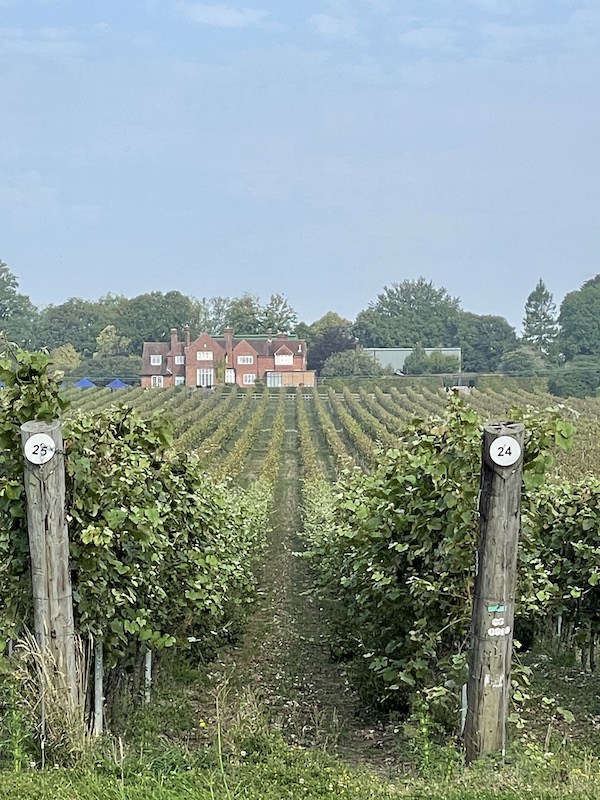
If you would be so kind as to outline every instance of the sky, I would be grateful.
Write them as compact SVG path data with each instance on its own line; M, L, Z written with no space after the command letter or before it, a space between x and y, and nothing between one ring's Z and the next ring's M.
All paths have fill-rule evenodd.
M557 302L600 270L600 0L250 0L202 3L189 0L0 0L0 257L19 279L20 290L40 306L62 302L68 298L178 290L193 297L284 294L303 320L309 323L331 309L352 319L392 283L423 276L460 298L464 310L504 316L518 329L527 297L541 276Z

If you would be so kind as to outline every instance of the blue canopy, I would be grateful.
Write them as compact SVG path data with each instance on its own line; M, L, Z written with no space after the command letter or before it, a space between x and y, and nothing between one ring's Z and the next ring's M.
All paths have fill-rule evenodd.
M128 388L128 384L125 383L119 379L116 379L108 384L107 383L107 388L112 389L124 388Z
M90 379L86 378L82 378L77 382L75 383L75 387L80 388L92 388L96 386Z

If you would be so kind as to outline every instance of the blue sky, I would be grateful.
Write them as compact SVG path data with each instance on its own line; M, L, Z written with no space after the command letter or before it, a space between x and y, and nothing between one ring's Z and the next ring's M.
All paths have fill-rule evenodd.
M93 299L110 292L131 296L147 291L176 289L193 296L284 293L306 322L332 309L352 318L388 284L422 275L447 288L470 312L502 314L518 327L526 297L541 276L557 300L600 271L600 0L262 0L201 3L181 0L0 0L0 256L19 278L20 288L38 304L59 303L73 295Z

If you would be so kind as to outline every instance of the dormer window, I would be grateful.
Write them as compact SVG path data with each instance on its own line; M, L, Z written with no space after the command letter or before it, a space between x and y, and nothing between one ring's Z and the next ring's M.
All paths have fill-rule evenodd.
M289 365L293 365L293 355L289 354L275 354L275 365L278 366Z
M151 355L150 358L150 362L151 366L160 366L162 363L162 356L160 355Z

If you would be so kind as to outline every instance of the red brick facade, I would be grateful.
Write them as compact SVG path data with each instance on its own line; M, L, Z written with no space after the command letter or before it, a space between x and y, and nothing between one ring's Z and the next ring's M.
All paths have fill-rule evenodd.
M206 333L200 334L194 341L190 341L189 327L184 330L184 340L180 342L177 329L172 329L169 343L163 342L145 342L143 348L141 378L142 386L148 388L163 388L175 385L184 385L190 387L209 387L229 383L250 389L258 379L271 386L294 385L315 386L315 372L306 370L306 346L305 341L284 334L248 337L234 337L234 329L226 328L221 337L213 337Z

